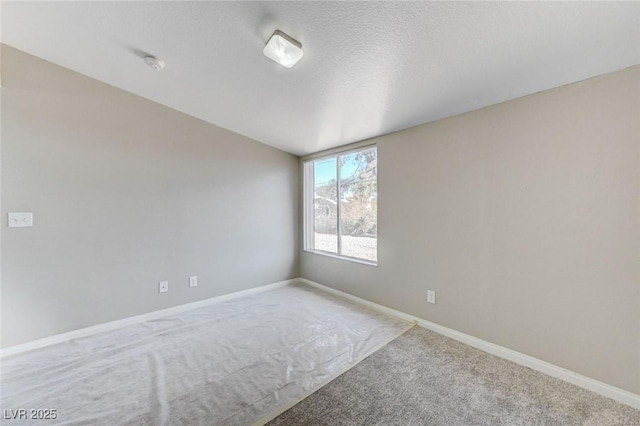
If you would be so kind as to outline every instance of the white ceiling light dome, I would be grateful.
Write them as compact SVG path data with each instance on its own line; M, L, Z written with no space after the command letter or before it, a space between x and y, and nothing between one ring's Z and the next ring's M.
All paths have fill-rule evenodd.
M302 58L303 54L301 43L284 33L278 30L276 30L271 37L262 51L266 57L287 68L291 68Z

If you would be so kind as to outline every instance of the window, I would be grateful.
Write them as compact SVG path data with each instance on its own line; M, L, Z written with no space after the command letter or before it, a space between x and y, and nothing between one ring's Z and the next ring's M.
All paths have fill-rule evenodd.
M311 160L304 162L304 246L306 251L343 257L349 259L356 259L371 263L377 263L377 147L368 147L357 150Z

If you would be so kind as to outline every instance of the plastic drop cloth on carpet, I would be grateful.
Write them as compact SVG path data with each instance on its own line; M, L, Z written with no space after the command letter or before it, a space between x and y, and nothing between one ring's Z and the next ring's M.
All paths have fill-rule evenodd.
M4 410L31 409L56 409L56 420L0 420L3 425L39 424L112 425L249 425L304 397L405 331L408 324L305 285L290 285L281 288L209 305L159 319L152 320L38 349L3 357L0 372L0 407Z

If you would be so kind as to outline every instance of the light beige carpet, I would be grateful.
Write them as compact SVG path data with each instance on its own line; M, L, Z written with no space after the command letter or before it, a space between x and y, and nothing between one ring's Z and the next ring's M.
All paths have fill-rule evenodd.
M640 411L541 373L505 360L429 331L416 327L384 347L341 376L273 420L269 425L525 425L581 425L602 426L613 425L640 426Z

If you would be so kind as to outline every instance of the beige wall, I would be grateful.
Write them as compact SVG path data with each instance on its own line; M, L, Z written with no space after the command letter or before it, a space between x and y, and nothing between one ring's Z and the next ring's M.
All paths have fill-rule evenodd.
M7 47L2 47L2 346L8 346L83 327L274 282L298 276L298 161L296 157ZM11 211L33 211L34 228L7 228L7 215ZM158 294L159 280L170 280L170 293ZM188 289L188 276L198 275L199 287Z
M379 148L379 266L371 267L303 252L300 271L304 277L512 349L636 393L640 393L640 67L636 67L374 139ZM426 289L437 290L437 305L426 303Z

